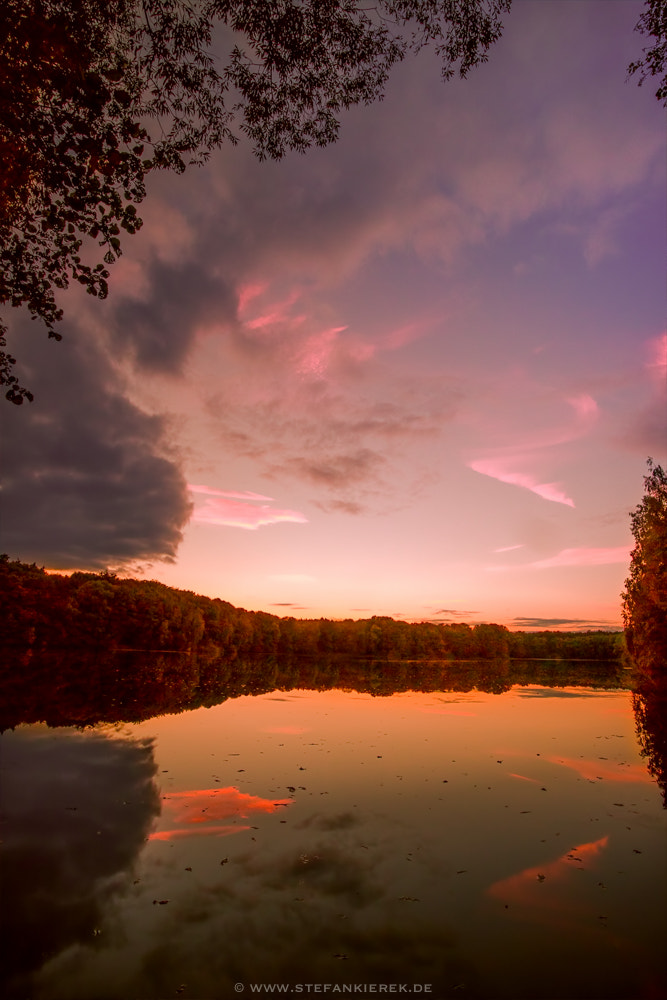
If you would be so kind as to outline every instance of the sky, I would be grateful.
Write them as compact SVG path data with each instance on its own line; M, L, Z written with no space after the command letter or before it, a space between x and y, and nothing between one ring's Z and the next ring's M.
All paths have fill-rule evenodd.
M664 113L649 82L640 89L625 71L647 41L632 30L644 5L630 0L516 0L501 39L467 79L442 82L434 55L408 57L391 75L384 102L346 112L337 144L261 164L244 145L219 150L205 167L152 178L138 235L127 237L103 304L74 288L63 295L65 339L57 344L21 315L10 316L10 349L20 357L18 377L36 393L31 405L5 408L3 548L10 556L62 571L112 569L282 616L352 618L386 615L411 620L498 622L510 627L617 628L631 547L629 513L641 499L647 456L664 465L667 458L667 344L664 278L666 227Z

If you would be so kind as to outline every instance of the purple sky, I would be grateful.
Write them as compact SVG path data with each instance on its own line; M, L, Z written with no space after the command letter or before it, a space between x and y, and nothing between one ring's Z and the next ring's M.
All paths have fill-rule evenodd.
M665 295L665 116L650 87L626 80L626 65L641 52L643 38L632 31L643 5L633 0L518 0L488 61L463 81L441 82L437 62L428 54L409 59L393 73L384 103L347 113L336 145L260 165L244 147L223 149L202 169L154 179L141 213L146 223L113 270L109 300L104 305L73 290L64 297L66 340L58 346L25 322L22 377L36 392L36 403L4 413L11 426L3 546L11 555L59 569L119 567L243 606L301 617L391 615L415 619L499 621L514 627L560 619L566 624L617 625L631 542L628 513L640 499L647 455L664 464L667 453Z

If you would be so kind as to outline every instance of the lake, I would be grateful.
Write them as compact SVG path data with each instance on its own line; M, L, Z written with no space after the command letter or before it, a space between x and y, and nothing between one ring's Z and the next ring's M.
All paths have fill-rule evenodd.
M424 996L569 1000L665 997L664 942L667 938L667 814L637 737L631 692L610 679L579 687L571 682L577 668L561 674L561 687L544 684L545 671L499 682L445 684L441 671L426 666L413 686L401 666L405 689L377 695L358 687L382 687L381 679L315 690L298 675L290 684L245 679L241 687L268 688L255 694L238 693L215 705L129 722L98 721L84 728L24 723L2 734L4 996L56 1000L220 998L258 993L417 993Z

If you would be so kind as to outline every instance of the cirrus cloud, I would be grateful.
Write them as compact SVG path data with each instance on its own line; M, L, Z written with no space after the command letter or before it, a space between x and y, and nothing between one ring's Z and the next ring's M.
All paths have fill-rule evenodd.
M507 461L499 458L490 458L468 462L468 467L481 474L496 479L501 482L522 487L547 500L560 503L572 507L576 506L574 501L564 493L559 483L541 483L530 474L510 471L507 467Z
M587 547L567 548L550 557L529 563L518 564L514 566L490 566L486 569L494 572L510 570L543 569L578 566L594 566L616 564L627 564L630 556L631 546L626 545L613 547Z
M188 485L190 492L196 495L203 495L207 498L194 508L192 519L194 523L244 528L250 530L255 530L262 526L284 522L307 523L307 519L301 512L270 507L266 502L257 504L259 500L273 502L273 498L250 492L237 492L216 490L204 485Z

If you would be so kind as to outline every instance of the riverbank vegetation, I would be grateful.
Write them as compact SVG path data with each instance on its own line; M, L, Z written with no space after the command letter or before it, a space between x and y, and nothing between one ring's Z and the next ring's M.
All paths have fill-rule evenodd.
M225 601L171 588L158 582L118 578L112 574L74 573L68 576L49 573L39 567L3 558L0 564L0 643L17 651L41 653L50 650L146 650L164 652L196 652L228 659L287 659L337 655L393 661L434 659L451 660L511 658L515 659L550 658L620 661L625 650L620 633L597 631L574 633L546 631L512 632L502 625L422 622L412 623L379 616L359 620L299 619L240 609Z

